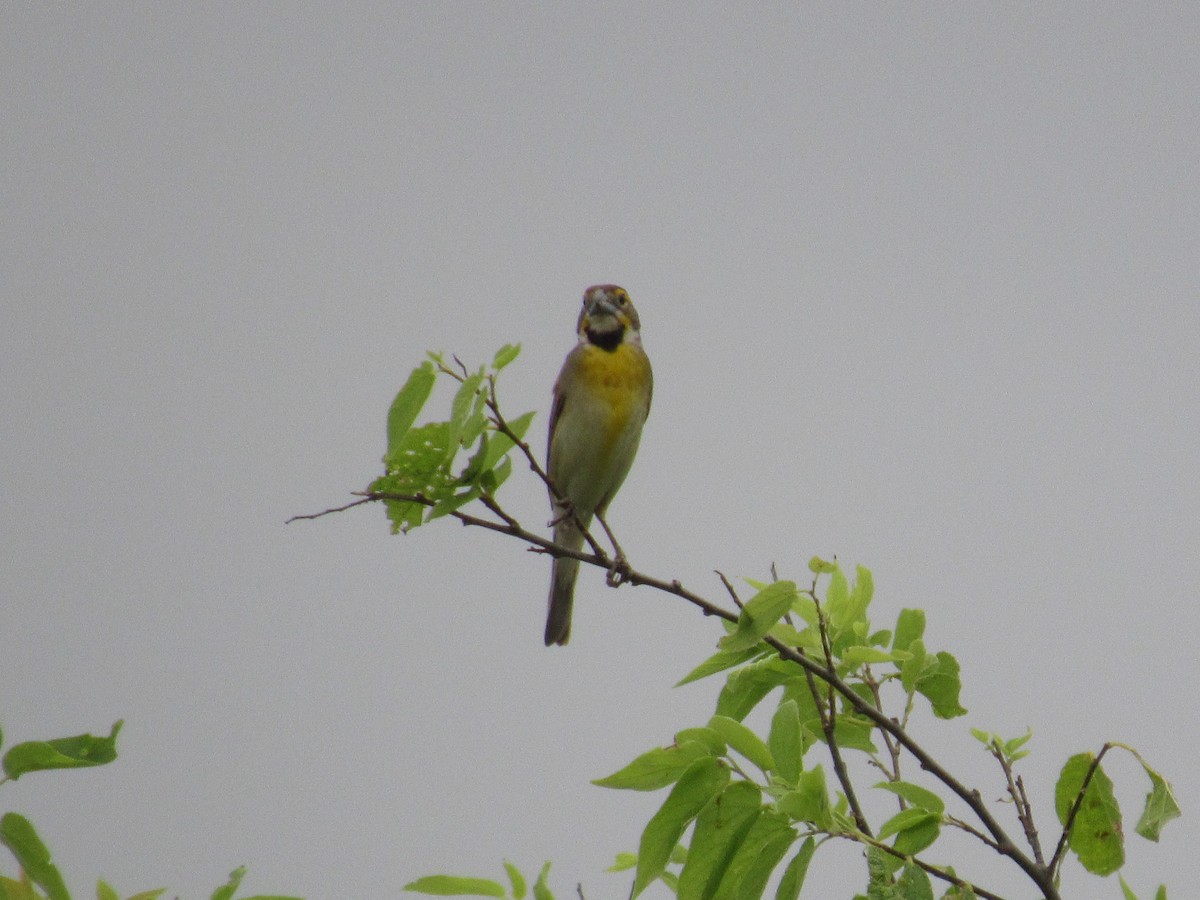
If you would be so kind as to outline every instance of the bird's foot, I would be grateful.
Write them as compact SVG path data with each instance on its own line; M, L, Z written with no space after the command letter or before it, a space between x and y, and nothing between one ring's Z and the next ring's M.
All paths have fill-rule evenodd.
M623 553L618 552L617 556L613 559L606 576L606 582L609 587L616 587L628 581L632 570L628 562Z
M560 524L573 518L575 514L574 506L568 499L561 501L556 501L555 508L556 513L552 519L547 523L547 527L553 528Z

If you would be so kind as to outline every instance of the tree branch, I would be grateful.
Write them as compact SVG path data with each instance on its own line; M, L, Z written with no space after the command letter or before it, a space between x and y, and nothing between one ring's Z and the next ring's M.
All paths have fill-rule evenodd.
M857 711L886 733L913 756L921 766L960 798L981 822L994 841L994 849L1017 864L1044 894L1044 900L1060 900L1052 874L1065 847L1067 834L1099 759L1094 762L1075 804L1050 866L1040 865L1020 850L989 811L977 790L968 789L935 759L898 724L853 690L829 662L822 664L768 634L762 640L783 659L796 663L810 675L820 679ZM493 499L487 506L502 519L495 522L454 509L447 513L466 525L484 528L531 543L536 551L559 557L568 557L608 570L613 561L592 542L593 553L571 550L524 528L513 517L501 512ZM739 616L685 588L679 580L669 581L629 568L625 582L635 586L646 586L681 598L697 607L705 614L736 623ZM401 501L433 506L435 502L420 494L413 495L368 491L356 493L361 499L345 506L291 519L314 519L373 501ZM533 470L557 496L550 481L525 443L515 436L495 407L493 394L488 404L495 416L496 427L522 449ZM864 817L860 823L863 840L873 841L869 838ZM980 897L996 897L973 888ZM935 868L921 865L933 875Z

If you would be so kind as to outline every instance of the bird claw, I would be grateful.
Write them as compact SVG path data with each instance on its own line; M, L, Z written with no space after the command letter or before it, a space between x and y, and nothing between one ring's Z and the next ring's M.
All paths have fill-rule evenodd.
M547 523L547 527L552 528L572 518L575 513L573 504L568 500L556 501L555 507L556 511L556 515Z
M606 582L609 587L616 587L628 581L632 570L627 560L620 552L613 561L607 572L606 578Z

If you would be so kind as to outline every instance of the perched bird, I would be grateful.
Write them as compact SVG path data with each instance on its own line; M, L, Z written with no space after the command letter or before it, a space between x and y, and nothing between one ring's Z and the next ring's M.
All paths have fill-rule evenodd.
M599 285L586 289L577 325L578 343L566 358L553 390L553 403L549 424L547 473L563 500L552 498L554 543L578 551L585 540L579 526L589 527L595 513L602 516L630 470L651 404L653 370L641 345L639 317L625 289L614 285ZM565 557L554 557L545 636L545 645L568 643L573 594L580 561ZM614 540L618 562L622 558Z

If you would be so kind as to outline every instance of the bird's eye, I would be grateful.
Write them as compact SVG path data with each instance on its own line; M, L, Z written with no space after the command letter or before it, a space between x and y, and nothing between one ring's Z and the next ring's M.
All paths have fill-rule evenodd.
M620 306L625 306L628 302L628 296L623 292L617 294L617 301Z

